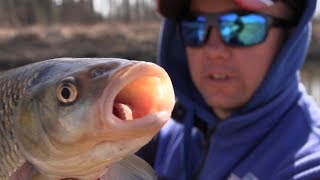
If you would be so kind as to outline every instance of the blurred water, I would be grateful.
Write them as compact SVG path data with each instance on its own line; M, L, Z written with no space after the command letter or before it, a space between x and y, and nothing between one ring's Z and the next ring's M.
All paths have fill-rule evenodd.
M313 96L319 105L320 105L320 61L319 59L317 60L308 60L301 72L301 75L302 81L306 87L308 92Z

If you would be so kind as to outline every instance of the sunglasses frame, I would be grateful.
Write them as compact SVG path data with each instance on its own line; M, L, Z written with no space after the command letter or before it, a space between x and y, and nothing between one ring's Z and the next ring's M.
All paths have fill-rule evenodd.
M191 47L200 47L204 45L208 39L209 35L211 31L212 27L219 28L219 34L222 39L222 40L227 46L236 47L247 47L256 45L261 43L265 41L265 40L268 35L270 28L274 27L278 27L289 28L295 26L296 23L292 21L284 19L279 17L275 17L271 15L260 12L244 10L232 10L234 11L230 11L215 13L198 13L190 14L187 16L182 20L178 22L178 31L180 35L181 38L186 46ZM224 41L221 34L220 29L219 21L222 16L228 15L229 14L236 14L239 16L248 15L252 14L253 15L258 15L262 17L266 20L266 32L264 37L263 37L261 41L248 45L244 45L228 44L230 43ZM185 20L188 21L200 22L195 19L200 17L204 17L206 20L206 22L204 22L205 26L205 32L204 39L200 44L196 45L187 44L184 39L182 33L181 21Z

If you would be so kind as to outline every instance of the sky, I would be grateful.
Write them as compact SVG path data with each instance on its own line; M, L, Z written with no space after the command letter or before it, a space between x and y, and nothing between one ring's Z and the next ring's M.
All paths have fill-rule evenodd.
M110 9L108 2L107 4L108 0L93 0L93 6L96 12L97 12L103 15L103 16L107 16L107 15L110 10L109 7ZM138 0L129 0L130 5L131 4L135 4L137 2L135 1L140 1ZM116 0L120 3L123 1L121 0ZM149 1L155 1L153 0L146 0Z

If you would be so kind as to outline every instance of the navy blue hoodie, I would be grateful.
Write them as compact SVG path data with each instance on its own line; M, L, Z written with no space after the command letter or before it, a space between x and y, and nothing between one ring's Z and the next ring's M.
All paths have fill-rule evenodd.
M160 132L153 146L152 152L155 156L150 158L150 147L146 146L149 150L149 154L144 151L139 152L141 156L146 158L153 166L160 179L178 180L189 179L214 180L231 179L258 179L262 180L279 179L320 179L320 110L314 101L306 92L304 87L300 82L298 71L304 63L310 40L312 16L316 6L316 0L306 0L306 6L299 23L277 55L264 80L248 103L243 106L222 122L214 115L197 90L191 80L185 53L185 49L176 31L175 23L165 18L162 27L162 31L159 48L159 63L171 76L178 102L172 117Z

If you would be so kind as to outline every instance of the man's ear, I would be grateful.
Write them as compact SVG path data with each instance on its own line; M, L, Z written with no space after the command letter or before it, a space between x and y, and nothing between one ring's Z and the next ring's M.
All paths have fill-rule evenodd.
M157 11L163 16L170 19L175 20L179 20L184 17L188 12L189 14L191 0L157 0Z

